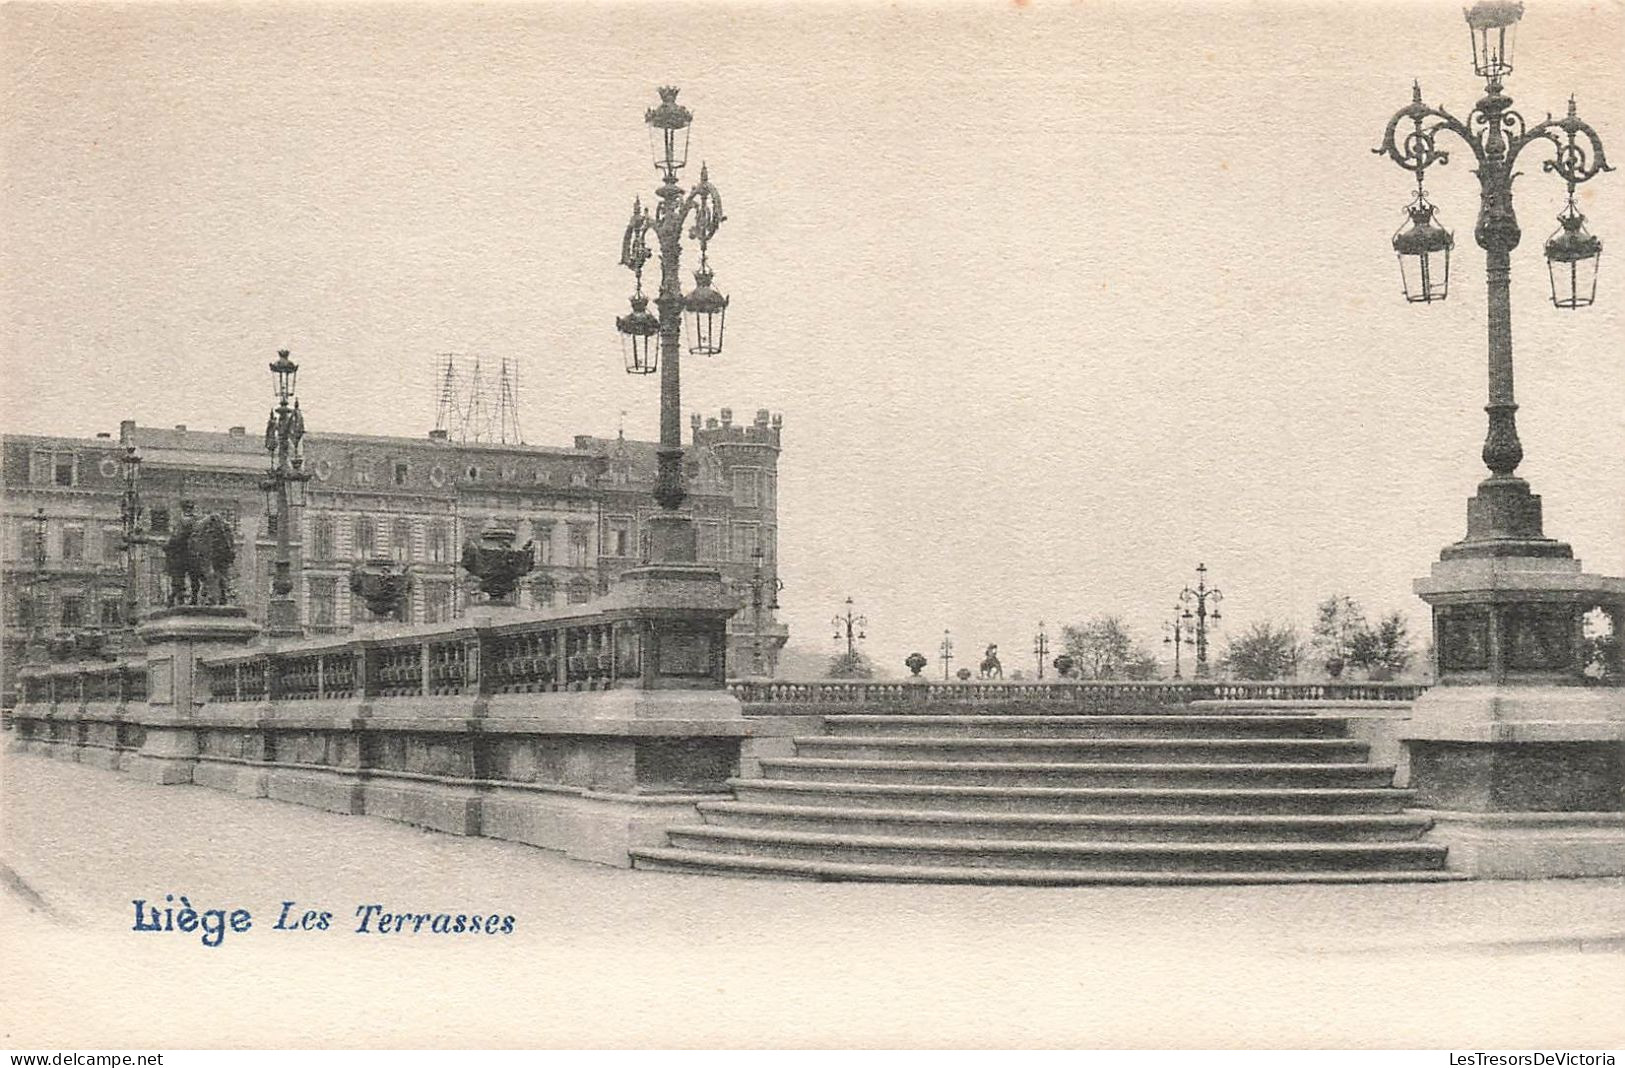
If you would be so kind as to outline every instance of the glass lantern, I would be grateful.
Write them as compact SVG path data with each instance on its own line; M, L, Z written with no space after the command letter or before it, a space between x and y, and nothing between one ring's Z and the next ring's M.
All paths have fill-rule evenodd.
M650 374L658 370L658 344L656 339L659 331L659 320L647 310L648 299L640 293L631 298L632 311L628 315L616 317L617 329L621 336L626 369L629 374Z
M695 273L696 287L685 299L689 332L689 351L694 354L716 355L722 350L725 316L729 299L712 287L713 274L709 268L703 265Z
M1499 79L1511 73L1516 26L1523 13L1523 0L1478 0L1463 12L1471 32L1475 72L1484 78Z
M291 360L289 350L278 350L278 360L268 365L275 378L276 395L280 401L286 401L295 391L298 365Z
M1558 217L1560 227L1546 242L1545 249L1551 284L1552 299L1555 306L1562 309L1576 309L1593 304L1601 250L1601 241L1585 229L1585 218L1571 199Z
M692 113L675 101L679 91L676 87L660 87L658 90L662 104L646 111L646 122L649 127L652 156L655 168L671 175L686 165Z
M1447 297L1450 253L1453 246L1453 235L1438 225L1434 218L1436 210L1419 190L1415 201L1406 209L1408 221L1393 237L1392 244L1401 265L1403 292L1407 301L1413 303L1430 303L1443 300Z

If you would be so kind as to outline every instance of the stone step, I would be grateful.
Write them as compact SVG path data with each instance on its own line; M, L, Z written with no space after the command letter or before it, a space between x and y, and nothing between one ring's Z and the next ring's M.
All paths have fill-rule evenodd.
M923 809L766 804L722 800L698 804L706 825L838 834L933 838L995 838L1056 841L1413 841L1432 826L1427 817L1403 815L1257 815L1081 814L1013 812L971 812Z
M1050 812L1080 814L1210 814L1214 813L1293 814L1398 814L1415 799L1412 791L1392 788L1069 788L813 782L805 780L735 779L729 782L737 799L761 803L845 807L911 808L961 811Z
M829 716L825 722L830 737L917 735L987 737L1060 738L1083 737L1110 738L1163 737L1167 738L1240 737L1301 738L1340 738L1347 734L1347 720L1302 714L1241 716L1219 715L891 715L850 714Z
M835 881L912 882L1046 886L1129 885L1318 884L1407 883L1458 881L1468 877L1463 874L1444 870L1310 871L1227 871L1223 872L1042 869L995 867L936 867L892 864L840 863L715 853L673 848L644 848L632 850L634 868L714 876Z
M673 827L668 833L671 847L693 851L837 863L1078 870L1089 871L1407 871L1443 869L1445 847L1417 842L1350 843L1346 842L1139 842L932 838L804 832L695 825Z
M1363 763L1110 763L889 760L851 760L804 757L779 757L761 759L763 777L845 783L889 783L1003 786L1177 787L1183 786L1380 787L1391 785L1393 768Z
M1100 763L1186 763L1203 764L1266 763L1287 764L1298 763L1355 764L1368 760L1368 744L1344 739L1306 738L983 738L904 735L859 737L823 736L794 738L797 754L804 757L891 761L1055 762Z

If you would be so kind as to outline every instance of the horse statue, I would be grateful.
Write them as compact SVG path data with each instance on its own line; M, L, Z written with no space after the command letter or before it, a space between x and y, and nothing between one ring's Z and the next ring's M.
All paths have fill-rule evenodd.
M1002 665L997 655L997 644L990 644L986 649L984 658L981 662L979 670L979 677L984 679L1003 678Z
M219 514L211 513L200 520L194 520L190 509L183 506L183 516L163 546L166 570L169 580L168 605L224 605L230 597L229 577L235 556L231 527Z

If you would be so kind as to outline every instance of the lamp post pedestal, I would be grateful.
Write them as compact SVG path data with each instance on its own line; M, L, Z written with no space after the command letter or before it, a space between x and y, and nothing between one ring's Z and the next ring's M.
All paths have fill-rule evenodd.
M649 516L646 520L646 526L650 536L650 562L657 563L694 564L697 560L697 540L696 529L690 517L686 515L663 511Z
M1625 700L1617 643L1598 643L1588 632L1587 617L1610 620L1615 636L1625 632L1625 579L1586 574L1578 561L1565 556L1467 555L1443 558L1414 589L1433 609L1438 682L1418 699L1398 732L1408 759L1408 785L1435 820L1438 837L1450 845L1451 866L1484 878L1625 875Z

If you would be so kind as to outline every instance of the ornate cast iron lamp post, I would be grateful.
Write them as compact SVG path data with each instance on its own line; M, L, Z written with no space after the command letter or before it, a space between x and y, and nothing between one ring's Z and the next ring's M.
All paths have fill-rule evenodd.
M1185 607L1186 619L1190 616L1189 606L1195 606L1195 634L1196 657L1195 677L1199 679L1207 678L1209 674L1207 625L1210 620L1217 622L1221 617L1217 606L1224 600L1220 589L1207 587L1205 581L1207 570L1204 563L1199 563L1197 569L1198 582L1194 589L1186 585L1179 596L1180 603ZM1207 609L1210 602L1213 606L1212 610Z
M1164 639L1164 644L1172 644L1174 653L1174 670L1173 679L1182 679L1181 656L1182 646L1193 643L1192 632L1193 612L1176 603L1172 620L1164 623L1164 628L1167 633Z
M31 577L28 607L29 615L29 632L27 658L31 660L43 659L46 651L45 626L46 607L42 600L41 588L45 581L47 516L44 507L38 507L33 517L34 529L32 552L33 573Z
M133 628L138 622L139 607L140 565L138 550L140 546L159 543L160 539L143 527L144 511L140 497L140 466L142 459L135 445L127 445L122 459L123 489L121 499L121 543L125 557L126 578L124 596L124 613L127 625Z
M650 520L654 562L695 562L695 536L691 521L676 512L684 501L680 379L681 337L685 312L689 325L689 353L708 356L720 353L728 299L712 287L713 275L707 260L708 243L724 220L720 195L710 183L703 163L698 183L686 191L678 183L677 172L686 166L691 112L676 102L678 88L661 87L661 105L646 111L655 168L662 174L657 206L652 214L637 199L622 241L621 263L633 271L636 281L629 314L617 318L628 374L661 374L661 412L657 478L654 496L664 511ZM642 271L651 254L648 238L652 232L659 247L660 287L655 302L659 317L649 313L642 287ZM684 295L679 274L685 223L688 237L698 242L700 257L693 290Z
M770 578L763 573L764 554L759 544L752 552L754 568L750 583L754 633L752 654L753 662L753 673L759 676L768 674L763 654L763 626L764 594L770 593L770 602L765 607L771 611L777 611L780 607L777 594L784 589L784 582L775 576Z
M953 648L954 648L949 629L945 628L942 641L939 647L939 658L943 665L943 678L945 682L949 680L949 664L954 658Z
M266 427L264 445L271 458L270 471L261 485L269 497L276 524L276 554L264 634L270 638L302 637L298 606L293 594L291 535L296 509L302 502L303 486L312 476L304 470L303 446L304 421L295 392L298 365L289 359L289 350L279 350L277 360L268 365L275 379L276 407L271 410Z
M1578 117L1572 96L1565 116L1528 127L1503 90L1503 80L1512 72L1513 38L1524 8L1520 0L1479 0L1464 12L1472 35L1474 71L1486 79L1486 92L1463 122L1444 109L1423 104L1419 84L1414 86L1412 102L1392 115L1376 153L1385 154L1417 177L1417 194L1408 210L1410 222L1393 239L1402 267L1406 300L1425 304L1446 298L1451 237L1436 223L1423 191L1424 172L1433 164L1446 165L1451 155L1437 144L1441 133L1449 132L1472 152L1481 189L1481 203L1474 235L1486 253L1488 301L1488 429L1481 456L1491 473L1469 504L1467 537L1444 551L1442 558L1520 556L1571 557L1569 546L1543 535L1540 500L1514 472L1524 456L1515 421L1510 305L1510 254L1522 237L1514 211L1512 188L1518 156L1529 146L1551 147L1553 155L1541 167L1566 182L1569 199L1558 217L1559 227L1545 246L1553 303L1571 310L1591 304L1602 243L1588 232L1574 198L1575 187L1610 168L1597 132Z
M1039 681L1043 681L1045 661L1049 648L1049 643L1043 620L1038 623L1039 630L1034 640L1034 647L1033 652L1037 661L1037 677Z
M856 656L856 641L866 640L864 629L867 625L866 617L854 615L853 608L854 603L852 597L845 599L846 614L833 617L832 624L836 631L832 640L839 642L843 637L843 629L846 646L846 656L849 661Z

